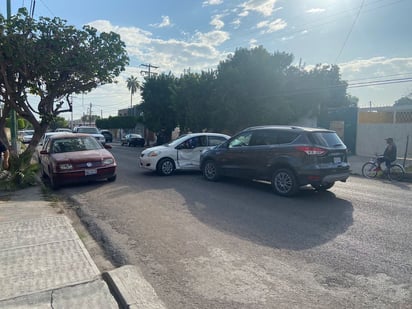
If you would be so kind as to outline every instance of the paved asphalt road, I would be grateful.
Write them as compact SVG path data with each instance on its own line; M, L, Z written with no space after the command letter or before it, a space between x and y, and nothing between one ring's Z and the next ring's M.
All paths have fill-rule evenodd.
M138 265L168 308L412 308L412 203L412 184L366 179L354 176L346 183L339 183L329 192L319 193L308 189L295 198L284 198L274 195L266 184L232 180L225 180L217 183L207 182L197 173L179 173L170 177L160 177L137 166L138 148L114 146L113 151L118 161L118 177L115 183L104 182L63 188L59 192L80 202L80 208L91 228L102 241L116 262Z

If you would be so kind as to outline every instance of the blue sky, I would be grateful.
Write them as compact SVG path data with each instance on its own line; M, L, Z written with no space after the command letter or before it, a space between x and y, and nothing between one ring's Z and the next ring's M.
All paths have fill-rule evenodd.
M113 31L119 33L126 44L131 63L118 79L119 83L101 87L82 97L74 98L74 119L79 118L83 113L87 113L91 102L93 113L104 117L117 115L117 109L130 107L130 96L125 81L131 74L143 81L141 64L149 64L159 67L155 72L171 72L178 76L186 69L193 71L213 69L237 48L262 45L270 52L279 51L293 53L296 65L301 61L309 68L317 63L337 64L341 67L342 78L351 84L372 81L384 81L385 84L348 89L349 94L359 97L359 106L383 106L392 105L394 101L412 92L412 81L400 83L386 83L395 79L412 79L412 21L410 14L412 7L412 0L208 0L119 0L115 1L75 0L68 1L36 0L34 16L60 17L79 28L87 23L101 31ZM31 0L15 0L11 2L13 13L21 6L30 7ZM5 1L1 1L0 12L5 15ZM139 103L139 95L135 95L132 102Z

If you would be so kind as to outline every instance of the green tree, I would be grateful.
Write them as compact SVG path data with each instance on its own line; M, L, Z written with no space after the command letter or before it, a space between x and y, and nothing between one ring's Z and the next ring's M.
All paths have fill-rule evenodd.
M408 96L405 96L395 101L394 106L399 106L412 105L412 94Z
M210 99L210 95L214 88L216 75L215 71L208 71L210 72L192 73L188 72L176 80L176 85L173 92L172 99L176 114L178 124L182 132L190 131L197 132L201 131L204 129L210 129L211 121L211 111L213 107Z
M359 98L355 96L348 94L347 95L348 105L351 107L356 107L358 106Z
M38 21L30 17L26 9L20 9L16 15L7 20L0 14L0 98L4 105L4 115L7 115L12 108L32 125L35 131L32 141L24 152L32 153L42 135L56 116L63 112L71 111L70 95L88 92L101 85L114 82L115 78L124 70L128 60L124 44L117 33L98 33L96 29L86 25L80 30L66 24L66 21L57 17L53 18L40 17ZM0 117L0 127L4 127L5 117Z
M22 118L18 118L17 121L17 129L20 130L26 129L30 129L31 127L28 122L24 119ZM11 125L11 119L9 118L7 118L5 122L5 126L8 127L12 126Z
M293 55L288 53L280 52L270 53L262 47L250 49L241 48L220 63L216 71L193 73L189 72L176 79L171 74L162 76L158 79L154 78L147 79L142 89L144 123L152 130L158 132L163 126L172 130L178 124L182 130L199 131L206 128L215 131L225 131L233 133L247 126L270 124L289 124L306 117L318 117L323 115L331 108L350 106L356 106L358 99L347 94L347 83L341 79L339 67L335 65L317 65L310 69L292 65Z
M68 128L69 122L63 117L55 116L57 117L54 117L50 124L49 128L53 131L54 131L58 128Z
M210 118L214 122L213 127L217 129L226 129L232 132L248 126L267 124L289 124L297 121L302 118L314 116L318 116L331 107L349 106L349 101L346 95L347 83L341 80L339 67L334 65L318 65L307 71L302 66L292 66L293 54L281 52L270 53L261 46L251 49L239 49L226 60L219 64L217 76L212 101L214 105L212 109L214 113Z
M177 119L176 110L171 96L174 94L177 80L171 73L167 74L162 74L148 78L146 78L143 86L142 93L143 103L141 104L143 116L143 121L147 128L155 132L158 132L163 129L170 140L171 133L177 125Z
M133 107L132 100L133 96L137 91L140 87L140 85L137 79L137 77L134 77L132 74L127 80L127 87L131 94L131 103L130 107L132 108Z
M265 123L283 123L286 116L285 113L279 113L281 107L286 107L283 103L283 98L281 94L286 73L293 60L293 55L286 53L278 52L271 54L261 47L250 49L246 49L242 48L237 50L234 55L229 56L227 60L220 62L215 83L215 91L213 92L212 100L214 105L212 118L213 120L213 127L218 130L226 129L232 132L236 131L247 126L257 125Z

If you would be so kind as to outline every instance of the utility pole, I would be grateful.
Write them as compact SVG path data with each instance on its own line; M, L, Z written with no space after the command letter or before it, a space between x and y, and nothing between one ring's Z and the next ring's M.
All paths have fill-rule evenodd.
M16 113L15 109L12 109L10 113L11 127L11 140L12 150L17 156L17 120ZM7 0L7 19L9 20L11 17L11 0Z
M91 127L92 121L92 103L90 103L89 114L89 124Z
M149 64L143 64L139 65L147 68L149 69L146 70L142 70L139 72L143 75L145 75L149 77L150 79L151 75L157 75L157 73L153 73L151 72L151 68L158 69L159 67Z
M73 97L71 97L72 101L71 115L70 128L71 129L73 129L74 128L73 123L73 113L74 113L73 109L74 111L73 106Z

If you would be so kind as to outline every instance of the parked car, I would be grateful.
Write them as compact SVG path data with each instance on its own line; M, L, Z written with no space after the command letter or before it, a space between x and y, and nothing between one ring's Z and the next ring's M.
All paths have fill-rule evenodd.
M22 142L22 143L27 144L29 144L30 143L32 139L34 134L34 130L22 130L24 131L19 131L19 135Z
M275 192L282 196L292 196L296 194L301 186L311 185L318 190L326 190L332 187L336 181L346 181L349 176L350 165L347 160L347 148L334 131L315 128L307 128L292 126L262 126L245 129L224 143L203 153L201 157L201 169L204 176L207 180L216 181L222 176L227 176L270 181Z
M121 145L133 146L135 147L138 146L143 147L145 144L145 139L139 134L126 134L121 140Z
M108 130L100 130L100 134L102 134L105 138L106 143L112 143L113 141L113 137L112 133Z
M43 177L49 178L51 187L54 189L66 184L84 182L105 179L111 182L116 180L116 162L114 156L108 151L111 147L109 144L104 146L93 137L87 134L72 134L68 133L50 136L40 153L41 171Z
M73 131L69 128L59 128L55 129L55 132L71 132Z
M50 136L66 134L72 134L71 129L70 132L61 131L47 132L42 136L35 150L34 156L40 164L40 152L43 148L44 146L47 142Z
M100 142L104 145L106 143L106 139L105 138L99 131L96 127L85 126L81 126L79 127L75 127L73 130L74 133L83 133L92 135L94 137Z
M192 133L183 136L170 143L146 149L142 151L139 160L140 167L155 171L160 175L170 175L176 170L199 170L200 165L199 162L201 152L208 148L211 148L224 142L230 138L228 135L216 133Z

